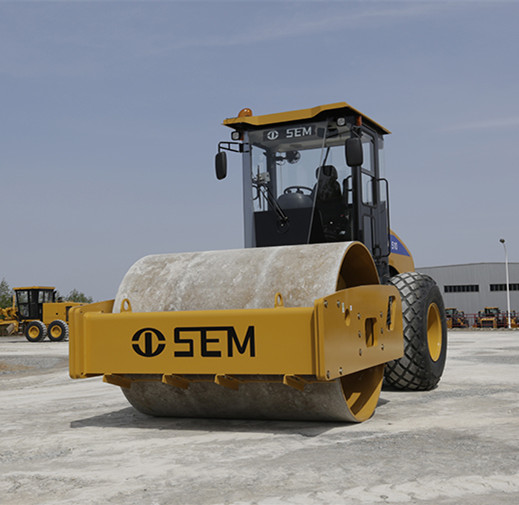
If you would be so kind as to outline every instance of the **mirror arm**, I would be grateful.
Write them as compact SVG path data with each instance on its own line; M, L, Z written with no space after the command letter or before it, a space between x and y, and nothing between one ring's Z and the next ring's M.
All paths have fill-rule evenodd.
M218 145L218 152L224 151L228 151L240 153L248 153L249 151L250 150L245 150L245 146L248 145L241 142L221 141Z

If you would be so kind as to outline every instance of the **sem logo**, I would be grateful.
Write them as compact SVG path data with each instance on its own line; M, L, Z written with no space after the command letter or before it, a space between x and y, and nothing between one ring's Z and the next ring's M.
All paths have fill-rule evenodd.
M272 130L267 133L267 138L270 140L276 140L279 136L279 132L275 130Z
M305 127L301 127L287 128L286 133L286 137L287 139L292 138L294 138L306 136L311 136L313 132L312 133L312 128L311 126L307 126Z
M174 343L182 345L183 350L178 350L173 353L175 357L194 357L194 340L191 334L199 335L200 339L200 353L201 357L221 357L224 353L228 357L233 357L235 348L240 354L244 354L248 347L250 356L255 358L255 341L254 326L249 326L241 343L234 326L222 326L220 327L177 327L174 331ZM225 347L222 347L221 340L222 333L227 334L223 338Z
M132 346L136 353L144 357L153 357L162 353L165 348L165 343L164 345L165 337L161 332L152 328L144 328L135 333L132 338L132 342L136 342Z
M255 326L249 326L241 339L233 326L212 326L210 327L176 327L173 331L173 349L171 353L173 357L192 357L196 355L202 357L233 357L236 353L244 354L248 351L249 357L255 357ZM166 346L166 338L159 330L147 327L137 331L132 338L132 348L138 355L149 358L157 356L163 352Z

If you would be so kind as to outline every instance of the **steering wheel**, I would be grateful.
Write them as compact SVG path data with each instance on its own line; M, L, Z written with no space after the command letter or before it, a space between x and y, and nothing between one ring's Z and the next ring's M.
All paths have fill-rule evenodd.
M295 190L295 193L303 193L304 195L304 191L307 191L309 195L313 192L312 188L310 188L305 186L293 185L295 186L290 186L284 189L283 194L293 194L292 190Z

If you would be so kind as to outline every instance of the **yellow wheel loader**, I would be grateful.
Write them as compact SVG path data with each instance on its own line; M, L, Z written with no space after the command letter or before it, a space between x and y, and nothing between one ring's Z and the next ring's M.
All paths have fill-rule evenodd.
M405 244L390 230L387 181L381 176L380 153L387 130L346 103L338 103L300 110L256 117L248 108L223 123L232 129L230 141L220 142L215 161L217 179L226 178L228 151L239 153L242 158L245 249L237 250L151 255L136 262L124 277L114 300L71 309L70 372L72 379L103 375L103 381L120 386L130 403L141 412L155 416L317 420L360 422L372 416L384 381L393 388L429 391L439 383L446 359L447 335L444 304L438 287L430 277L414 272L413 260Z
M483 311L479 311L476 317L474 326L478 328L502 328L507 326L507 316L497 307L485 307Z
M63 302L57 300L57 293L55 287L33 286L14 288L13 305L5 309L0 309L0 326L7 326L13 334L22 331L28 341L33 342L38 342L47 338L55 342L64 340L69 337L68 317L70 308L81 304L73 302Z
M469 326L468 321L465 315L464 311L460 311L456 308L445 308L446 313L447 325L448 329L457 328L465 328Z

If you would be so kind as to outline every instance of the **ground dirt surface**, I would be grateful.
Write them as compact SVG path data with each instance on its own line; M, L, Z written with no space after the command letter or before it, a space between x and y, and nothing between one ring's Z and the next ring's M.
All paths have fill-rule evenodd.
M519 330L469 331L454 330L449 332L449 350L445 374L438 388L431 392L409 393L383 390L374 417L361 424L173 419L146 417L129 406L119 388L102 382L100 378L72 380L68 377L68 343L29 343L22 337L0 337L0 502L4 505L78 504L201 505L232 504L282 505L287 504L350 504L487 505L519 503Z

